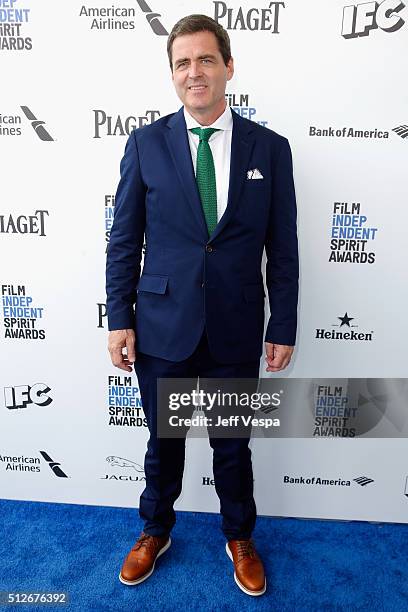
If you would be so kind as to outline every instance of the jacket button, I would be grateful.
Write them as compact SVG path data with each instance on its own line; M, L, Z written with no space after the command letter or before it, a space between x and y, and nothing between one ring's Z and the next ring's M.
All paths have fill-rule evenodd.
M204 281L201 285L201 287L202 289L205 285Z
M209 253L213 251L213 249L211 245L206 245L206 252L210 252Z

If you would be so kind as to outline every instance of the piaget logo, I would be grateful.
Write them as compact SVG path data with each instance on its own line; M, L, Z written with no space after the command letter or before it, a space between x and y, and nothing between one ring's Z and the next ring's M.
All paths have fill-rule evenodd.
M40 236L46 236L45 229L45 220L49 213L47 210L38 210L32 215L11 215L13 214L0 215L0 233L9 234L30 234Z
M93 109L94 119L94 133L93 138L102 138L106 136L128 136L134 128L139 128L152 123L160 117L160 110L147 110L144 115L131 115L124 117L120 115L110 115L101 109Z
M248 9L241 6L228 6L226 2L220 1L214 1L214 20L221 24L225 29L230 30L268 31L274 34L279 34L279 21L281 13L281 9L285 9L285 2L281 1L275 1L267 3L265 7L253 7Z

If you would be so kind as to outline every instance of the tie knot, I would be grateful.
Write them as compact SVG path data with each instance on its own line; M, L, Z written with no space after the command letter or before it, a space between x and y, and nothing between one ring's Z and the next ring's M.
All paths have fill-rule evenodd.
M215 128L193 128L189 130L195 134L199 136L200 141L203 141L208 142L208 141L212 134L221 130L219 130Z

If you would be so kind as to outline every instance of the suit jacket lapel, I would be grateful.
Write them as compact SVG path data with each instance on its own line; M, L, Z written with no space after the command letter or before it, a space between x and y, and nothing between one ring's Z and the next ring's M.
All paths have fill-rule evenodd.
M173 162L188 202L197 221L200 233L204 234L203 237L207 242L208 236L208 231L197 185L191 155L183 109L183 107L171 117L167 124L165 135Z
M215 229L210 239L208 239L208 232L194 171L184 116L183 107L172 116L167 124L165 135L175 167L188 202L197 221L199 230L206 242L214 240L225 227L232 218L238 204L241 191L243 187L250 158L255 141L254 128L251 123L241 118L236 112L232 111L233 123L233 128L231 146L231 157L228 200L226 209Z
M224 213L211 236L210 241L214 240L230 221L234 214L239 201L239 197L245 181L250 158L255 141L254 132L254 126L249 122L244 120L234 111L232 111L233 123L233 128L231 146L231 156L228 199L227 206Z

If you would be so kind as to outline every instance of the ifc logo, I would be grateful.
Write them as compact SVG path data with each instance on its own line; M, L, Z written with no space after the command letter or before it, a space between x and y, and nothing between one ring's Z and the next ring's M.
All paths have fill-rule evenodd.
M399 0L385 0L380 3L374 1L361 3L361 4L345 6L343 9L342 36L346 39L368 36L371 30L379 28L388 33L397 31L404 25L405 21L399 14L406 5Z

